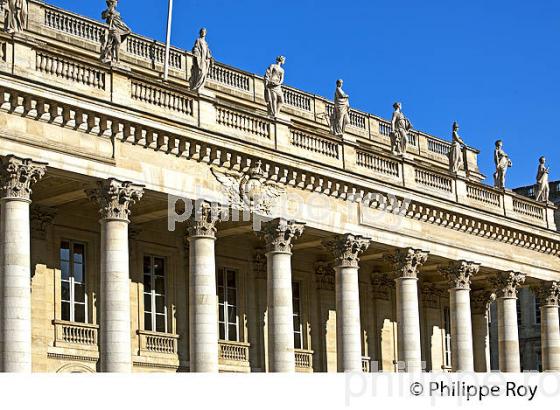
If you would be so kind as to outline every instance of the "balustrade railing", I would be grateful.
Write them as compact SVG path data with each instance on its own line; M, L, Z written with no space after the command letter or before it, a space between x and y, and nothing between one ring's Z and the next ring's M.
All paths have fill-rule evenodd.
M248 362L249 358L249 349L250 345L247 343L231 341L219 340L219 359L236 362Z
M312 370L312 363L313 351L309 350L301 349L295 349L295 363L296 369L300 369L303 371L308 371Z
M543 206L527 201L515 198L513 200L513 209L515 213L523 215L527 217L539 220L545 220L545 209Z
M240 72L234 70L220 64L214 63L210 68L208 75L209 79L221 84L245 91L250 91L250 86L251 80L249 76Z
M178 335L156 332L138 330L138 334L140 338L140 350L142 351L161 354L177 354L177 345Z
M435 173L423 169L415 168L415 181L420 185L433 188L439 190L449 192L453 191L451 178Z
M92 324L64 321L57 320L54 321L56 338L55 341L55 345L61 344L89 347L97 347L98 341L98 326Z

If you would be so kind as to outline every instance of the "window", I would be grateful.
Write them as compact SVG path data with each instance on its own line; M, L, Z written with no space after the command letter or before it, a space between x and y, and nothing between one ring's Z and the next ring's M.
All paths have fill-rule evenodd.
M516 302L517 320L518 327L519 326L521 326L522 322L522 320L521 305L519 297L518 299L517 297Z
M217 276L217 281L219 308L219 338L222 340L235 341L239 341L239 328L238 313L237 296L236 271L229 269L219 269Z
M449 369L452 365L451 360L451 334L450 311L449 307L444 307L443 313L444 315L444 327L445 331L444 350L444 366Z
M86 276L85 253L85 244L71 241L62 241L60 248L61 288L61 320L85 323L87 322L87 311Z
M167 309L165 295L166 264L164 257L150 256L144 256L143 264L144 276L144 330L167 333Z
M541 307L540 299L537 297L535 297L535 324L540 324L541 322L541 311L540 307Z
M294 334L294 348L299 349L303 349L303 336L301 316L301 303L300 282L293 282L292 285L293 318Z

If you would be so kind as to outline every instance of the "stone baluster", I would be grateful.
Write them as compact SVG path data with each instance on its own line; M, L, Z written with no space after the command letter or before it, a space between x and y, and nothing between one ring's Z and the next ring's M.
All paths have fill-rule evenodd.
M268 338L268 372L295 372L294 339L292 293L292 274L291 261L293 241L301 236L304 229L304 224L278 218L262 224L262 230L256 233L266 242L267 274L267 297L268 311L267 316Z
M451 335L451 361L453 371L460 372L474 372L473 345L471 316L470 295L470 290L471 278L479 272L480 265L472 262L462 260L460 261L452 261L446 266L441 266L440 271L449 283Z
M541 318L541 347L542 365L543 371L552 371L556 372L560 371L560 340L559 317L559 310L560 284L557 282L547 282L541 285L533 287L533 291L540 302Z
M123 373L132 371L131 340L131 319L129 267L130 261L128 240L129 236L128 228L131 205L140 200L143 195L143 186L127 181L122 181L112 178L98 182L97 188L85 190L88 197L100 206L101 246L100 281L100 358L101 370L105 372L118 372Z
M517 289L525 280L525 275L517 272L509 271L500 273L495 277L490 280L494 286L497 299L498 331L499 367L500 371L505 372L520 372L520 357L518 327L517 316Z
M0 276L1 299L0 306L0 331L2 346L2 371L7 372L32 372L32 355L31 342L32 338L31 309L31 288L30 221L31 187L44 176L46 169L46 164L9 155L4 157L0 157Z
M335 282L335 289L337 320L337 360L339 372L354 371L358 372L362 371L361 357L362 359L361 338L359 285L358 275L359 267L359 255L369 247L370 239L350 234L343 234L324 241L323 245L334 256Z
M187 222L187 238L189 245L189 332L190 372L218 372L218 318L216 282L215 247L217 225L220 221L222 216L220 210L216 207L211 207L209 203L205 202L196 207L194 214Z
M473 346L474 372L491 372L490 357L489 315L490 304L495 300L495 294L489 290L479 290L471 292L471 305L473 336Z
M421 351L421 342L419 312L418 293L418 276L420 267L427 261L429 252L417 249L407 248L397 250L396 252L386 256L392 262L395 271L397 316L398 342L398 361L404 364L404 369L408 372L418 372L422 371Z

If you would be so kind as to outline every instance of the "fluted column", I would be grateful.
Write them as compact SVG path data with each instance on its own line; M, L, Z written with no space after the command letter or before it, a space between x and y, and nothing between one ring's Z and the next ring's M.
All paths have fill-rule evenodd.
M446 266L440 267L440 270L449 283L451 335L451 359L453 371L460 372L474 372L473 345L471 316L470 295L470 285L472 276L479 272L480 265L472 262L462 260L452 262Z
M523 283L525 279L525 275L515 272L500 272L496 277L491 280L494 286L497 299L498 331L499 367L500 371L505 372L520 372L520 362L519 339L517 317L517 287Z
M540 302L541 316L541 351L543 371L552 371L556 372L560 371L560 340L559 317L559 307L560 285L558 282L548 282L533 288L534 293Z
M359 284L358 276L359 266L359 255L369 247L370 239L350 234L344 234L326 240L322 243L331 253L334 257L336 310L337 314L336 326L337 330L337 367L339 372L354 371L362 371L361 358L362 360L360 313Z
M408 248L397 250L395 253L387 256L393 264L395 272L397 312L398 346L398 361L404 363L404 367L407 372L418 372L422 371L421 355L421 342L418 297L418 276L420 267L426 262L428 256L428 252L417 249Z
M189 334L190 372L218 372L218 316L216 282L215 245L217 226L221 218L221 214L218 208L211 207L209 203L203 203L195 211L194 215L187 222L187 237L189 245Z
M471 297L472 317L473 339L474 372L491 372L490 357L489 317L489 311L490 303L495 299L495 295L492 291L486 290L478 290L472 292Z
M1 314L2 370L6 372L31 372L32 362L32 354L31 343L32 338L31 311L31 296L30 219L31 186L43 177L46 171L46 164L11 156L0 157L0 269L1 299L0 310Z
M128 227L129 223L130 206L141 199L143 192L143 186L110 178L99 182L97 188L85 191L89 198L99 204L101 217L99 221L101 227L100 302L100 362L102 371L126 373L132 371L131 340L131 318L130 295Z
M269 363L268 370L272 372L295 372L295 366L292 290L292 280L291 257L292 242L301 236L304 228L304 224L278 218L262 224L262 230L257 233L264 239L266 246L267 268L267 297L268 311L267 315L268 337L268 359Z

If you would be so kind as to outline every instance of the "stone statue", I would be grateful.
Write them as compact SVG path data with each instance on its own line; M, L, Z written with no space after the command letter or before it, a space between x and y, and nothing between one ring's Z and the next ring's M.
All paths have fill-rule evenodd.
M339 136L343 135L347 125L350 121L349 114L349 96L342 90L343 80L339 79L336 83L336 89L334 99L334 108L331 119L331 126L333 134Z
M465 145L464 141L461 138L458 133L459 127L458 123L454 121L452 129L452 141L451 148L449 152L449 167L451 172L456 173L461 170L464 166L463 155L463 148Z
M199 38L196 40L192 50L194 60L191 72L190 85L191 90L196 91L204 87L210 69L212 64L212 55L206 40L207 29L201 27L199 34Z
M270 65L265 74L265 100L267 104L269 115L276 117L279 112L284 101L282 86L284 79L284 70L282 66L285 62L285 57L282 56L278 56L275 64Z
M392 146L392 150L394 154L401 155L405 155L408 142L408 131L412 129L412 125L402 112L402 105L399 101L393 104L394 111L391 122L391 131L390 135Z
M545 203L549 201L549 168L545 166L546 160L544 156L540 156L539 163L536 180L535 195L535 199L540 202L545 202Z
M23 31L26 28L28 16L28 0L5 0L1 2L5 10L5 31L9 33L14 33Z
M104 19L108 25L108 30L103 41L101 48L101 61L105 63L112 62L118 62L120 46L131 33L130 29L123 21L120 14L116 9L118 0L106 0L107 8L102 14L102 19Z
M495 144L494 161L496 166L496 170L494 174L494 187L501 189L505 189L505 181L507 169L512 166L512 162L502 148L504 143L499 139Z

